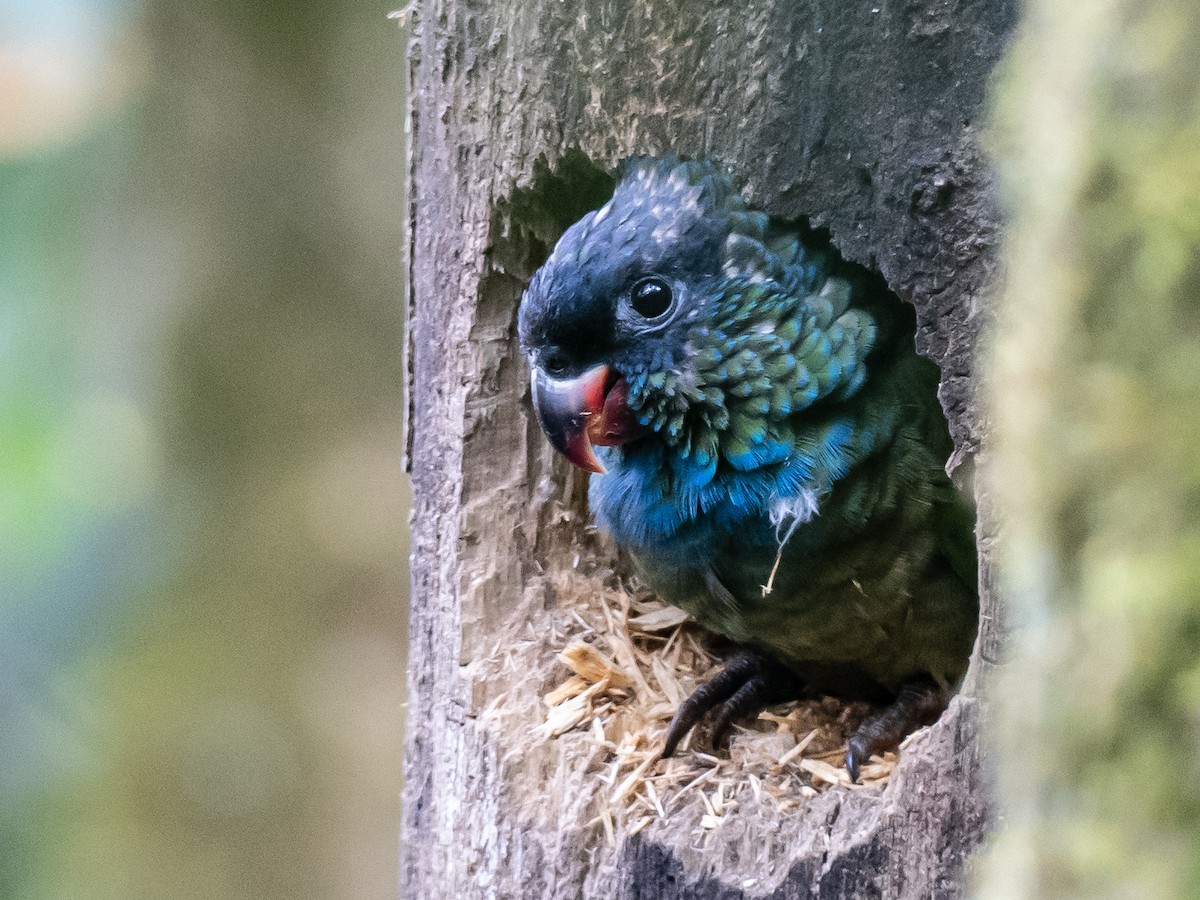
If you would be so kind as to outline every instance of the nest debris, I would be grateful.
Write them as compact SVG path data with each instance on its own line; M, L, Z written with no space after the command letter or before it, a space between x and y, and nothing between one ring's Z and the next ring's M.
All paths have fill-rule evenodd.
M570 674L542 698L547 712L538 732L547 741L573 732L594 744L599 762L594 771L599 812L591 824L601 824L611 845L620 833L631 836L697 802L703 805L699 828L715 831L744 803L775 804L779 812L801 805L831 787L879 791L886 785L898 758L890 752L863 765L859 784L852 784L843 763L848 739L870 710L870 706L827 698L796 701L761 712L755 722L736 724L728 755L708 752L707 734L701 725L686 738L673 759L659 759L667 724L680 704L721 663L716 639L691 622L687 614L613 575L564 573L552 583L560 609L567 609L571 627L564 630L559 658Z

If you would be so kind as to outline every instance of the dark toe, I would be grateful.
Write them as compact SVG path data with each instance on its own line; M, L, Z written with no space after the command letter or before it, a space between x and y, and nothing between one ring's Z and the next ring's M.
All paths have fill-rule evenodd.
M803 686L795 675L778 663L758 651L742 651L727 664L722 671L696 690L679 708L668 727L662 757L670 757L684 737L708 711L721 707L715 718L712 741L714 747L719 747L733 722L755 710L774 703L799 696Z
M846 757L846 767L853 782L857 782L861 767L872 755L893 749L911 732L935 721L948 704L948 692L931 680L919 679L904 684L892 704L862 723L850 740Z
M765 692L765 684L762 676L754 676L749 679L720 707L715 716L711 737L711 743L715 750L723 747L729 730L734 721L761 707L761 699Z
M715 676L695 690L679 707L668 728L661 758L671 757L679 743L705 714L731 697L748 681L754 678L759 670L758 658L752 654L747 653L736 656Z

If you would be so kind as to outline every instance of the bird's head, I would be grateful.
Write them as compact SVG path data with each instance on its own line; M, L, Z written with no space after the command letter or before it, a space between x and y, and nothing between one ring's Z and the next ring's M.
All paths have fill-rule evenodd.
M730 182L711 165L666 158L627 161L612 199L600 209L586 215L564 233L544 266L535 275L519 306L519 334L531 367L533 399L539 421L554 446L582 469L603 472L592 445L619 446L646 436L657 424L643 414L647 392L687 378L689 337L712 294L712 282L720 275L731 212L743 203Z
M576 465L594 473L605 470L593 447L644 443L668 447L693 485L710 480L721 459L734 469L749 469L781 460L790 441L788 415L831 393L856 391L864 373L860 362L873 341L871 320L847 309L851 288L839 278L827 278L827 256L806 250L795 228L777 227L764 212L749 209L729 178L711 164L666 158L629 160L609 202L568 228L524 294L519 311L519 335L531 367L533 401L541 426L554 446Z

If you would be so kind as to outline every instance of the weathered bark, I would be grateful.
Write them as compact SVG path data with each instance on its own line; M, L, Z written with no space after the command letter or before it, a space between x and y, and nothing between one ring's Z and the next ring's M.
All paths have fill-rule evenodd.
M883 794L832 790L787 813L767 816L744 804L718 848L693 848L694 819L681 814L609 849L579 786L593 760L578 741L523 742L520 730L541 717L539 699L554 660L551 634L564 617L550 599L546 576L569 567L582 538L578 479L555 462L529 414L525 368L514 339L515 311L523 284L562 227L604 198L605 172L627 154L672 151L730 163L755 203L775 215L826 226L843 255L880 270L894 289L918 309L918 346L943 368L942 396L962 460L980 447L980 423L973 410L973 357L994 272L994 213L976 139L985 84L1012 24L1014 3L928 0L858 5L833 0L679 3L618 0L431 0L418 4L413 21L412 314L414 554L402 887L410 897L941 897L961 894L964 862L981 838L988 815L976 735L975 679L999 642L995 600L984 577L984 631L966 687L942 721L910 746Z
M1006 828L987 865L984 897L1193 897L1200 893L1200 734L1197 727L1200 645L1200 115L1195 49L1200 45L1200 7L1186 0L1033 0L1002 89L998 157L1013 218L1005 254L1008 276L999 315L993 403L996 425L995 497L1004 518L1006 593L1023 628L1014 631L1012 669L998 684L1003 710L998 731Z

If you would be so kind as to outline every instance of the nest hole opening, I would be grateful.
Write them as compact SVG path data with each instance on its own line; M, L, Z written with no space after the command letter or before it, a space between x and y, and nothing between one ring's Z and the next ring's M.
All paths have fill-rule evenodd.
M714 753L707 743L707 722L688 737L674 759L658 759L667 724L680 703L722 664L734 645L700 627L640 584L619 549L589 523L585 479L539 440L531 413L527 421L534 468L556 489L542 497L538 541L530 548L553 626L543 641L543 667L535 674L542 691L539 721L528 723L528 738L542 743L561 742L560 752L586 758L595 828L603 829L611 843L673 817L689 816L703 833L714 834L747 803L772 808L781 817L830 789L881 791L887 786L898 759L892 751L868 761L855 785L843 765L848 738L874 707L825 695L774 706L735 726L727 752ZM513 319L522 289L570 225L611 198L616 179L580 150L569 150L553 165L538 161L529 186L516 190L497 205L490 256L493 271L520 288L507 291ZM803 220L786 222L810 243L829 249L837 273L873 285L877 294L890 298L888 325L915 336L916 312L890 289L881 273L842 259L828 231ZM522 408L530 410L527 388Z

